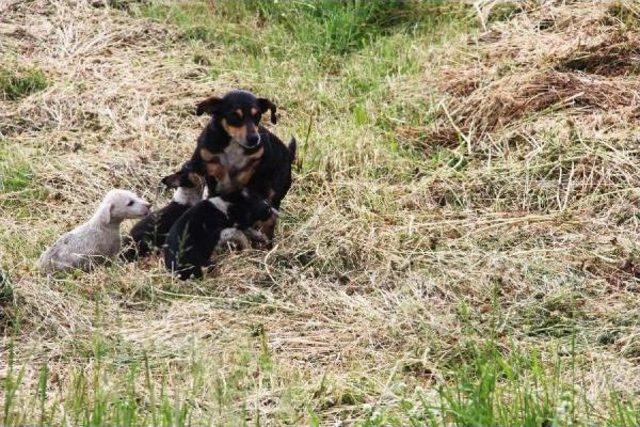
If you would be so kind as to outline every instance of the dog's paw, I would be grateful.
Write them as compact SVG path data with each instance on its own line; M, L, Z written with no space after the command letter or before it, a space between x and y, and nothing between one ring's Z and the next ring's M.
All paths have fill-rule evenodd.
M226 248L240 250L251 248L251 243L247 237L243 232L236 228L227 228L221 231L220 238L218 245L219 248Z
M252 229L254 228L250 228L244 231L245 235L251 240L251 247L258 249L269 249L272 247L272 243L270 239L268 239L264 233L258 230Z

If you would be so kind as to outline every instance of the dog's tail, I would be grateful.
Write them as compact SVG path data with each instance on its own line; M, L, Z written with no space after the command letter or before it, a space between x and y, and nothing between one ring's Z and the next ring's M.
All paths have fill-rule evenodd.
M292 137L288 145L288 149L290 158L290 161L293 163L295 161L297 148L297 142L295 138L296 137Z

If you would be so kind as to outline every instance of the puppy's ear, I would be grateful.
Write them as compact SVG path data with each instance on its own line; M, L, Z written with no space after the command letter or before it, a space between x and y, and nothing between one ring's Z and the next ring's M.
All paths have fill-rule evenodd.
M274 104L269 100L265 98L258 98L257 101L259 107L261 111L261 113L265 113L269 109L271 113L270 115L270 119L273 124L277 124L276 112L277 108L275 104Z
M188 161L184 163L181 167L181 171L185 172L189 174L194 173L203 176L206 174L206 169L202 158L195 158L195 153L193 158Z
M164 177L163 179L162 177L161 183L165 185L168 188L177 188L180 186L181 178L181 172L179 171L177 172L172 174Z
M199 187L204 185L204 178L198 174L194 172L190 172L189 174L188 172L188 177L189 181L193 184L194 187Z
M111 202L107 202L106 206L103 206L100 212L99 219L99 220L102 224L107 225L110 223L113 209L114 209L114 204Z
M210 115L213 115L219 112L221 106L223 102L221 98L214 96L206 99L197 104L196 109L196 115L200 116L206 113Z

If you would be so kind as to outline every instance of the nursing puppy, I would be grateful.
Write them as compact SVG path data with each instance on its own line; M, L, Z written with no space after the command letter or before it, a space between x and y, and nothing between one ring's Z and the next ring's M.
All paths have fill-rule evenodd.
M190 208L202 200L204 182L201 176L202 172L198 171L191 162L186 162L179 171L163 178L161 182L169 188L175 188L171 201L167 205L144 218L134 225L129 234L125 239L126 250L122 253L122 258L127 261L132 261L139 257L145 257L149 255L155 250L162 247L165 243L166 237L174 223Z
M71 231L63 235L48 249L41 256L38 262L38 268L47 273L72 269L90 270L94 265L108 261L118 254L121 246L120 225L123 220L143 217L149 213L150 204L145 201L130 191L117 189L109 191L90 220Z
M182 281L191 277L202 278L202 267L207 266L214 250L218 244L224 232L234 228L242 230L248 228L257 221L267 219L272 215L273 211L269 204L264 200L251 194L246 190L225 195L209 198L198 203L181 216L171 228L167 237L164 253L165 257L165 265L167 269L177 274Z

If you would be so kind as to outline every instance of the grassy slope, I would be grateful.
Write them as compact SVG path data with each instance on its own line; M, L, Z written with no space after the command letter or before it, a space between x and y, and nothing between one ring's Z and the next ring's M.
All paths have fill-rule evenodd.
M201 2L133 4L129 10L75 6L35 1L11 9L13 23L1 27L8 36L2 59L29 73L0 81L10 83L0 120L0 256L9 280L1 295L3 329L3 423L58 422L65 419L74 424L288 423L320 424L339 420L371 425L421 423L498 424L591 423L636 424L637 327L633 277L617 274L615 284L580 264L634 255L635 244L626 237L635 230L635 221L616 226L578 213L582 199L570 197L572 183L557 177L565 162L556 153L574 148L573 157L591 153L591 144L566 139L558 129L532 135L530 145L497 141L481 142L495 148L442 145L421 149L428 127L442 118L440 103L450 99L436 88L442 64L455 65L474 57L466 39L476 25L463 8L431 2L409 4L357 2L352 8L332 2ZM285 203L278 247L268 253L223 254L217 272L201 283L173 283L157 260L101 269L91 274L46 279L38 276L32 264L47 243L88 215L102 193L112 186L132 187L159 205L167 198L154 190L159 178L188 156L202 121L189 114L198 99L239 86L271 98L281 107L281 121L274 130L285 139L294 133L302 143L295 186ZM634 184L620 179L622 191L632 191ZM621 242L618 249L606 245L615 237Z

